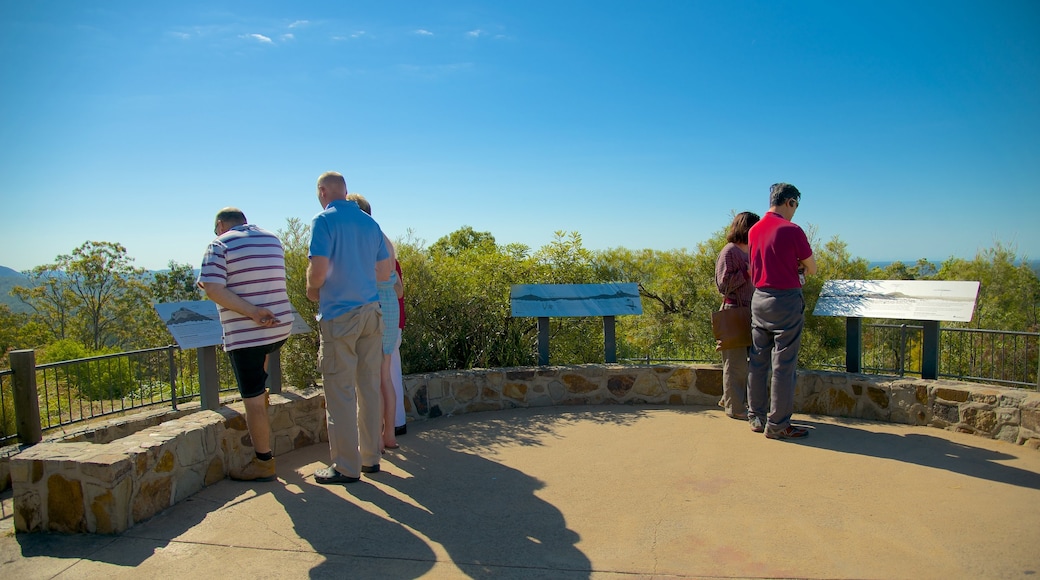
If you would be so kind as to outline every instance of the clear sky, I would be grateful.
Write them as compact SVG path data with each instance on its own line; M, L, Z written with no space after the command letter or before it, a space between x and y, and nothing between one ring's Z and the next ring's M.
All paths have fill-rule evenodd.
M170 260L197 265L212 234L213 216L222 206L239 206L252 222L275 232L291 217L308 222L319 211L314 180L327 169L345 173L349 189L370 198L374 215L393 240L411 234L429 244L464 225L492 233L499 243L521 242L536 249L550 242L556 230L578 231L589 249L693 249L742 210L766 211L769 184L787 180L804 194L795 222L814 225L821 241L839 235L854 256L870 260L970 258L999 241L1031 259L1040 254L1040 3L1035 0L846 1L628 0L229 2L214 1L0 0L0 265L22 270L50 262L90 240L122 243L137 266L161 270Z

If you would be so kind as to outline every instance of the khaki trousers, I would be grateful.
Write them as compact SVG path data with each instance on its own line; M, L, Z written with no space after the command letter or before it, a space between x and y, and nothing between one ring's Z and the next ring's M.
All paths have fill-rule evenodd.
M372 302L333 319L319 321L320 341L318 364L323 377L326 405L326 411L332 467L341 474L359 478L362 466L379 465L382 423L380 384L380 369L382 358L382 321L378 302Z

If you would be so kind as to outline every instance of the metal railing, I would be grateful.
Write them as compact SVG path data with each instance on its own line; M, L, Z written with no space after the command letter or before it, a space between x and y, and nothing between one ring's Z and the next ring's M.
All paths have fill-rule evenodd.
M1040 333L941 327L940 331L939 362L939 377L969 381L989 383L1021 388L1038 389L1040 372L1040 359L1038 355ZM864 326L864 370L875 374L921 375L923 325L872 324Z
M939 377L1035 390L1040 389L1040 333L940 327ZM900 376L911 375L920 376L922 371L922 356L923 326L907 324L863 324L863 373ZM708 361L692 359L666 359L647 357L621 359L630 363L673 362L718 362L718 359ZM845 363L808 365L811 369L845 370Z
M13 443L17 436L15 426L14 406L13 397L13 371L10 369L0 369L0 447Z
M176 411L177 405L200 397L201 389L198 349L182 350L176 345L35 365L35 381L38 395L40 427L44 431L110 415L157 405L167 405ZM9 368L0 371L0 445L13 444L18 437L15 422L13 385L15 372ZM236 383L227 357L217 356L216 362L219 392L236 391Z

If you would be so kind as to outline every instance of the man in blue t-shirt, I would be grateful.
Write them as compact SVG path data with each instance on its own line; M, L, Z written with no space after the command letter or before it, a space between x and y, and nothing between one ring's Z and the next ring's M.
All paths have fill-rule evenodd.
M792 185L778 182L770 187L770 210L750 230L748 235L752 282L756 289L752 297L752 344L749 365L748 394L748 419L753 431L772 439L800 438L808 434L807 429L791 425L790 420L793 413L797 362L804 322L804 301L802 293L804 273L815 274L817 269L811 248L803 229L791 222L800 202L800 191ZM772 367L772 390L768 385L770 367Z
M306 289L308 299L318 302L320 341L318 363L323 379L331 457L331 466L315 471L315 481L324 484L358 482L361 473L378 473L379 467L382 421L380 386L380 368L382 360L382 323L376 282L389 280L393 265L381 229L355 202L346 200L347 190L343 175L328 171L317 180L317 195L323 209L312 221Z

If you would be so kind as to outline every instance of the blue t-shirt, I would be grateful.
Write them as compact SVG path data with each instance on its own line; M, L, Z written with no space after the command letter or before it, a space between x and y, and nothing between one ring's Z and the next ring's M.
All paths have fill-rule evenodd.
M333 319L361 306L378 301L379 297L376 282L376 262L390 258L382 231L376 222L359 208L356 202L344 200L335 200L313 219L309 252L309 257L324 257L329 259L329 270L324 284L319 288L318 319Z

